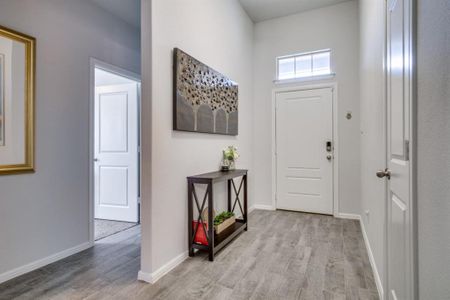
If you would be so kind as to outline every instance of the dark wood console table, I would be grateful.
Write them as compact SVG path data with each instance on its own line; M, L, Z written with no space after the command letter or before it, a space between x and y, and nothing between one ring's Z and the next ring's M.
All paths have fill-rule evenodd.
M232 170L228 171L222 171L207 173L199 175L187 177L188 185L188 228L189 256L194 256L194 249L208 251L209 255L209 260L213 262L215 253L221 249L243 231L248 229L247 200L248 196L247 177L247 170ZM214 213L213 186L215 183L227 181L228 187L228 211L233 212L238 206L242 215L242 219L236 219L236 223L219 234L215 234L214 229ZM199 226L202 226L209 244L205 245L194 242ZM195 189L195 184L203 184L207 185L207 189L202 201L200 202ZM198 212L197 225L193 229L193 211L194 201ZM207 204L208 210L208 220L203 220L202 213ZM238 177L242 177L239 187L237 188L233 179ZM243 204L239 197L242 187L243 189ZM232 191L234 194L234 199L232 202ZM204 223L208 224L207 229Z

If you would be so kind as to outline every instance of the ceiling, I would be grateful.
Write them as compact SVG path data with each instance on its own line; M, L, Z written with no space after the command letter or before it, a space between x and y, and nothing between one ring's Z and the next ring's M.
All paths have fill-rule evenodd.
M345 2L350 0L239 0L247 13L254 22L259 22L271 19L290 15L306 11L340 3ZM137 28L140 28L140 4L141 0L91 0L92 2L131 25Z
M239 0L247 13L254 22L259 22L275 18L281 17L298 13L327 6L336 4L348 1L349 0Z
M137 28L140 28L140 0L90 0L98 6L104 9L110 13L118 17L129 24Z

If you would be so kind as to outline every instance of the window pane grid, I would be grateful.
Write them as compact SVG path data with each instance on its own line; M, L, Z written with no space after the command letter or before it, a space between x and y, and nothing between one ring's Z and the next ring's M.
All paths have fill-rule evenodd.
M323 51L312 52L296 55L281 57L277 58L277 65L278 75L277 73L278 80L282 80L300 78L310 77L322 75L327 75L331 74L330 59L331 50L327 50Z

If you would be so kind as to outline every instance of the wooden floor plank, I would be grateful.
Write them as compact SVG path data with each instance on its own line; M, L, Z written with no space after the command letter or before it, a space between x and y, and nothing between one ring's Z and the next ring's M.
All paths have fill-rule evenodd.
M140 227L138 226L101 240L92 248L0 285L0 299L67 299L72 300L91 299L171 299L346 299L378 299L375 283L358 221L337 219L329 216L283 211L262 211L256 210L249 215L249 229L218 253L214 262L209 262L206 254L200 253L193 258L189 258L152 286L136 280L140 265Z

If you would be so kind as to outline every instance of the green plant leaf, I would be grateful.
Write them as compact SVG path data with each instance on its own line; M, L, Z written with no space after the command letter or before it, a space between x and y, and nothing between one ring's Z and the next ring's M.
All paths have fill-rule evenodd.
M230 218L234 216L235 215L234 212L223 211L214 218L214 225L218 225L223 223L225 220Z

